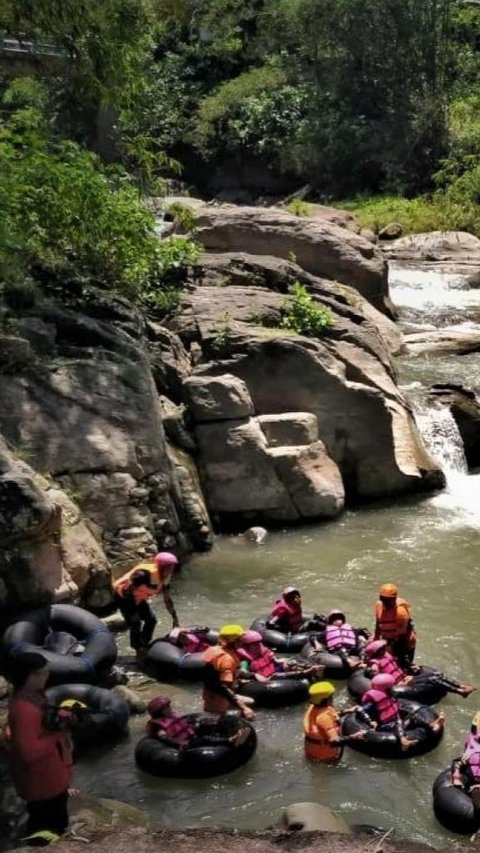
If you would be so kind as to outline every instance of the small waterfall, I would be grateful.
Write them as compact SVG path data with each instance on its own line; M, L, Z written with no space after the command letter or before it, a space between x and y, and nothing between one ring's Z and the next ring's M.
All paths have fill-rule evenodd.
M443 470L448 480L449 474L468 474L468 469L463 444L457 425L450 410L443 406L434 407L432 406L426 409L416 409L415 414L416 421L425 443L434 460Z

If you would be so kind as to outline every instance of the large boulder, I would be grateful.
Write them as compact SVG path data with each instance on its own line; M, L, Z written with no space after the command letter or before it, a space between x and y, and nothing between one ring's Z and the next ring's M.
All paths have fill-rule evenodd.
M434 231L418 234L412 234L392 241L387 244L382 244L383 252L388 259L404 266L412 265L418 268L436 270L442 273L456 273L469 276L472 286L480 286L480 280L479 270L480 264L480 240L475 236L467 232L455 232Z
M457 425L464 447L467 464L470 471L480 468L480 404L474 392L460 385L448 384L435 384L430 388L430 393L434 399L449 408Z
M230 514L277 520L332 516L340 511L344 500L354 501L441 487L445 480L422 443L412 412L398 388L391 353L400 349L399 332L381 324L365 309L366 301L351 289L300 272L287 261L232 254L203 258L203 278L188 288L174 327L181 338L199 346L202 356L184 387L184 399L195 422L200 465L210 509L221 517ZM288 284L297 279L306 286L314 300L330 309L334 322L321 339L308 338L280 327ZM205 408L200 415L191 404L191 388L210 387L214 376L222 386L226 374L241 380L253 403L255 417L232 420L228 407L215 409L215 421L205 419Z
M15 606L70 599L81 587L101 588L109 585L109 565L100 542L73 501L53 483L33 470L26 462L17 459L0 437L0 536L2 540L2 564L0 568L4 599L1 603Z
M286 259L294 257L298 265L306 272L354 287L379 310L387 314L391 313L391 305L388 297L387 266L381 252L367 239L330 221L316 217L298 217L279 207L264 208L223 205L219 207L207 206L197 209L195 235L208 252L244 252L254 255L266 255Z

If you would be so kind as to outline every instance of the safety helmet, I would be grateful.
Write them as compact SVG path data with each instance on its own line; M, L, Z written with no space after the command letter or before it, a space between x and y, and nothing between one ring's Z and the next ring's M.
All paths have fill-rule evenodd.
M345 623L346 618L345 615L341 610L337 609L333 609L328 613L327 618L327 624L330 624L338 618L341 617Z
M480 733L480 712L477 712L473 718L471 725L471 733L476 736L478 737Z
M242 643L247 645L263 641L262 640L262 636L259 632L252 630L247 630L244 634L241 639Z
M87 710L89 706L82 701L77 699L71 698L63 699L59 705L59 709L72 710Z
M335 693L335 687L330 682L326 681L323 681L312 684L309 688L309 696L313 704L318 703L331 696Z
M225 638L238 639L244 635L245 631L242 625L236 624L225 624L220 627L219 635L221 638Z
M175 567L178 563L178 559L173 553L169 552L159 552L154 556L153 561L157 566L168 567Z
M371 686L375 689L379 689L388 690L392 688L395 684L395 680L392 675L384 673L385 674L378 674L374 676L371 682Z
M299 595L300 595L300 593L299 589L294 586L290 585L284 588L282 592L282 597L286 597L295 593Z
M387 646L387 641L384 639L377 640L373 640L367 643L364 650L366 655L370 656L375 654L379 652L379 651Z
M385 583L380 587L379 594L380 598L395 598L398 594L398 589L396 585L392 583Z
M147 707L147 710L151 717L155 717L159 713L169 707L171 703L171 699L166 695L159 695L151 699Z

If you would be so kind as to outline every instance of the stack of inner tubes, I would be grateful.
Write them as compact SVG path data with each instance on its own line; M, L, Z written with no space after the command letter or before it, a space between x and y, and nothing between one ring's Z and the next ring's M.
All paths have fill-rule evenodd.
M250 626L251 630L257 631L261 634L263 643L267 646L280 652L287 653L296 653L300 652L309 639L310 635L319 636L323 635L325 629L326 621L325 617L320 617L319 628L311 631L304 631L286 634L278 630L267 627L268 616L256 619ZM305 622L309 619L313 618L313 614L304 614Z
M308 697L309 681L299 675L298 677L278 678L273 677L266 682L260 682L253 680L245 682L241 682L236 691L240 695L246 696L254 699L255 707L260 707L273 709L298 704L305 701Z
M146 672L159 681L170 682L181 680L192 682L203 681L206 666L201 653L193 653L185 654L181 648L166 638L154 641L149 647L143 666ZM218 642L218 631L211 630L204 637L211 646Z
M73 711L73 719L70 729L76 746L88 746L121 737L126 733L130 712L127 702L112 691L98 687L85 684L66 684L53 687L46 691L47 707L59 708L64 700L75 700L87 706L86 710Z
M366 723L358 717L356 712L345 715L342 720L342 735L349 735L363 730L366 738L349 742L351 748L373 757L392 759L409 758L427 753L437 746L443 735L443 726L437 731L432 730L428 724L437 721L439 716L436 711L428 706L405 700L399 700L401 718L405 723L408 719L410 723L405 730L405 736L413 742L407 749L403 750L394 733L370 729Z
M53 685L68 683L97 683L110 669L117 657L117 649L114 637L105 625L94 615L82 608L66 604L56 604L44 608L29 612L5 631L2 641L2 656L7 667L15 667L15 656L27 651L40 653L48 661L50 672L48 684ZM48 648L49 642L52 632L65 632L77 640L79 645L71 647L71 652L63 654Z
M420 677L421 674L434 673L435 669L427 667L421 667L421 672L418 677L413 675L412 681L405 685L396 685L392 690L392 695L398 698L415 701L425 705L432 705L443 699L447 692L446 688L442 685L426 681ZM350 677L348 683L348 690L355 698L360 699L363 695L371 686L371 679L365 674L365 670L361 670L353 673Z
M472 834L480 828L480 814L476 810L470 797L464 790L453 785L451 780L452 776L450 767L440 773L433 784L433 807L436 818L448 830L461 834Z
M257 745L257 738L255 730L249 723L242 721L242 725L248 729L248 737L240 746L234 746L227 742L201 745L189 747L176 747L163 743L158 738L144 737L138 742L135 752L135 759L138 766L145 772L161 777L194 779L207 778L230 772L245 764L254 755ZM205 716L200 714L185 715L189 721L196 722Z

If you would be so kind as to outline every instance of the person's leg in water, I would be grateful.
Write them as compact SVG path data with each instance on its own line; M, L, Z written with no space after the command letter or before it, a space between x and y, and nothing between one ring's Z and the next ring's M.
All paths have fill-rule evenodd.
M143 600L137 607L140 618L143 622L143 626L141 629L141 642L144 647L148 646L151 642L157 621L156 617L152 610L149 602Z

